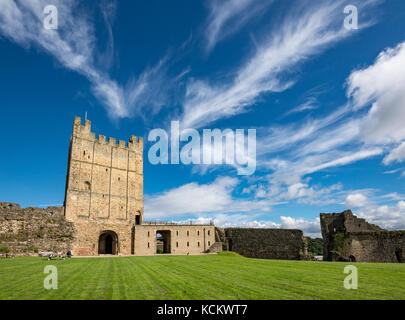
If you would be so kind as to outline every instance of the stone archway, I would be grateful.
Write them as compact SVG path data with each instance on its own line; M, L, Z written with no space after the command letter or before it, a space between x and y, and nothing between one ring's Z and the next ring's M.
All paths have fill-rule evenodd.
M156 253L159 254L170 254L171 252L171 231L167 230L158 231L156 233Z
M101 233L99 237L98 246L98 254L107 254L116 255L119 253L118 238L117 234L113 231L109 230L101 232Z
M395 252L396 259L398 263L402 263L405 262L402 255L402 249L396 249Z

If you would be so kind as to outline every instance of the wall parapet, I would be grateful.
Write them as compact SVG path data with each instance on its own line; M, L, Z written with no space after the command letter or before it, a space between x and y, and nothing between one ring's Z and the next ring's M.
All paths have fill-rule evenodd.
M131 136L127 142L123 140L118 140L118 143L116 138L111 137L107 138L106 136L100 134L96 137L95 133L91 132L91 120L85 120L84 126L80 117L76 116L74 120L72 137L82 138L97 143L104 145L109 145L113 147L118 148L125 150L139 152L143 150L143 137Z

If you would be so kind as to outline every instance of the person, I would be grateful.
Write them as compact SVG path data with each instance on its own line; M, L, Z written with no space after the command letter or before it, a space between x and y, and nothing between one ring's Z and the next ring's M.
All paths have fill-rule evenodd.
M72 257L72 252L69 250L67 253L67 257L70 258Z

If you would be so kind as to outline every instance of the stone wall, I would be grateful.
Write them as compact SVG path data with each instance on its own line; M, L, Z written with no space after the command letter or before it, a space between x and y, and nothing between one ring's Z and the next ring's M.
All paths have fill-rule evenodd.
M322 214L320 216L322 234L324 241L324 260L329 261L375 262L405 262L405 231L388 231L367 222L363 219L358 218L349 210L340 213Z
M156 254L156 234L158 233L162 234L167 242L167 253L183 255L196 255L206 253L213 246L216 240L215 237L215 227L212 225L189 225L151 224L145 224L143 225L136 225L134 228L134 237L135 243L134 254L144 256Z
M46 209L35 208L31 207L27 208L22 208L17 204L0 202L0 246L4 251L7 247L11 254L20 255L37 255L40 251L66 252L72 248L72 243L75 238L76 232L73 224L65 220L63 212L63 207L50 207Z
M237 228L231 228L223 229L217 228L216 231L217 241L223 241L223 249L227 251L233 251L246 257L253 258L292 260L299 260L307 258L307 248L306 241L301 230L273 229L259 229Z

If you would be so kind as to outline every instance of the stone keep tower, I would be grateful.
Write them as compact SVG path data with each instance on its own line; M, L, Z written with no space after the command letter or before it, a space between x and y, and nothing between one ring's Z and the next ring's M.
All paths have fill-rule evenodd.
M65 198L65 215L67 220L75 223L78 235L73 248L75 255L116 254L120 253L126 255L132 254L134 245L133 232L134 225L141 224L143 219L143 143L142 138L131 137L128 144L120 140L118 145L113 137L106 140L106 136L100 135L96 139L95 134L91 132L91 123L88 119L83 126L80 117L74 119L73 132L70 143Z

